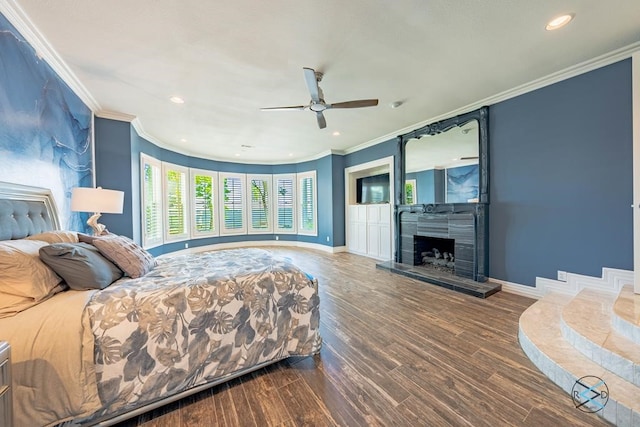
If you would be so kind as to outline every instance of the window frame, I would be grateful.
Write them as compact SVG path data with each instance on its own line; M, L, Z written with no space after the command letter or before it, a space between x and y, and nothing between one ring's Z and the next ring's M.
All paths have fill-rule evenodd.
M288 174L273 174L272 177L273 182L272 187L274 189L273 206L273 230L274 234L297 234L297 203L298 205L297 196L297 180L295 172ZM291 181L291 188L292 194L291 198L292 220L292 228L280 228L278 218L279 201L278 194L278 180L282 179L287 179Z
M188 181L189 183L189 169L183 166L174 164L167 162L162 162L163 189L164 207L163 211L164 216L163 229L165 243L188 240L190 236L190 198ZM183 176L183 203L184 207L183 216L183 229L181 233L174 235L170 234L169 196L168 171L175 171L181 173Z
M247 230L248 234L273 234L272 201L273 197L273 180L271 174L246 174L246 196L247 200L246 205L247 206L246 213ZM266 213L265 217L268 223L266 228L254 228L253 223L253 189L252 185L254 180L258 180L261 181L267 185L266 199L264 208L266 209Z
M317 187L317 175L315 170L314 170L301 173L298 173L296 177L297 181L297 195L298 217L298 222L297 235L318 236L318 216L317 214L318 210ZM313 219L313 229L308 230L303 228L305 211L304 202L302 199L303 193L303 181L307 179L312 179L312 197L313 205L312 209Z
M220 236L229 235L236 235L247 234L247 217L246 194L246 174L225 172L218 172L219 182L218 181L219 188L218 192L219 196L219 232ZM224 183L226 178L235 179L239 180L241 187L241 194L239 199L241 204L242 211L241 218L242 223L240 228L234 229L227 229L225 225L225 219L224 210L225 206L224 199Z
M142 246L147 249L159 246L164 244L164 202L162 162L159 160L144 153L140 153L140 171L141 211L140 215L141 221ZM157 198L157 203L159 204L158 213L158 222L156 227L157 236L150 237L147 233L147 207L146 176L146 165L157 169L158 183L159 187L152 191Z
M189 168L189 177L190 191L189 196L190 198L189 203L191 210L191 217L190 237L195 238L214 237L219 236L219 198L218 173L219 172L201 169ZM213 221L213 231L201 231L197 230L197 223L195 215L197 211L196 201L196 185L195 180L196 176L206 176L211 178L212 182L211 186L212 190L212 199L213 207L212 211Z

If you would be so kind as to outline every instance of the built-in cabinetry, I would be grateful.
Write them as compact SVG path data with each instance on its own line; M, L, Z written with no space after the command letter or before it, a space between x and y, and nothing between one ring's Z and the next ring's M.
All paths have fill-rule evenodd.
M383 260L390 260L392 256L391 213L391 208L389 204L369 204L365 205L348 205L347 244L349 252L360 254Z
M13 425L12 420L12 407L11 384L11 373L10 350L10 345L6 342L0 341L0 425L10 427Z

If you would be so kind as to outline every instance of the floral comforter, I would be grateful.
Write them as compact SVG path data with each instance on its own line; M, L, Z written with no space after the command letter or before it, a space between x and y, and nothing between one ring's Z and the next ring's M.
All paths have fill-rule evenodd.
M145 276L137 279L123 279L94 295L87 307L95 343L95 365L100 398L104 406L99 415L123 411L251 367L264 362L281 359L290 355L310 355L319 351L321 344L319 333L319 300L316 281L285 259L277 258L267 251L258 249L239 249L184 255L158 260L158 266Z

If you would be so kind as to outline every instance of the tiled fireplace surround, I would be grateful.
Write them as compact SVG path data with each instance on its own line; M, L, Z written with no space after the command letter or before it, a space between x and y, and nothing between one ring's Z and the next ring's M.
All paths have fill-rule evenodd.
M487 249L486 210L485 205L461 204L462 205L444 204L440 205L411 206L403 208L399 213L400 217L400 235L399 262L404 264L417 265L420 256L414 252L416 236L450 239L454 240L455 268L455 275L461 277L480 282L487 281Z

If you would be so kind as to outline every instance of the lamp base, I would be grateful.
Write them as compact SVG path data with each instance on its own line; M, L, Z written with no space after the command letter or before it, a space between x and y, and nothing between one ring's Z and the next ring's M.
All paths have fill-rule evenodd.
M87 224L92 228L94 237L95 236L101 236L106 229L106 226L98 223L98 220L101 216L101 214L96 212L87 220Z

